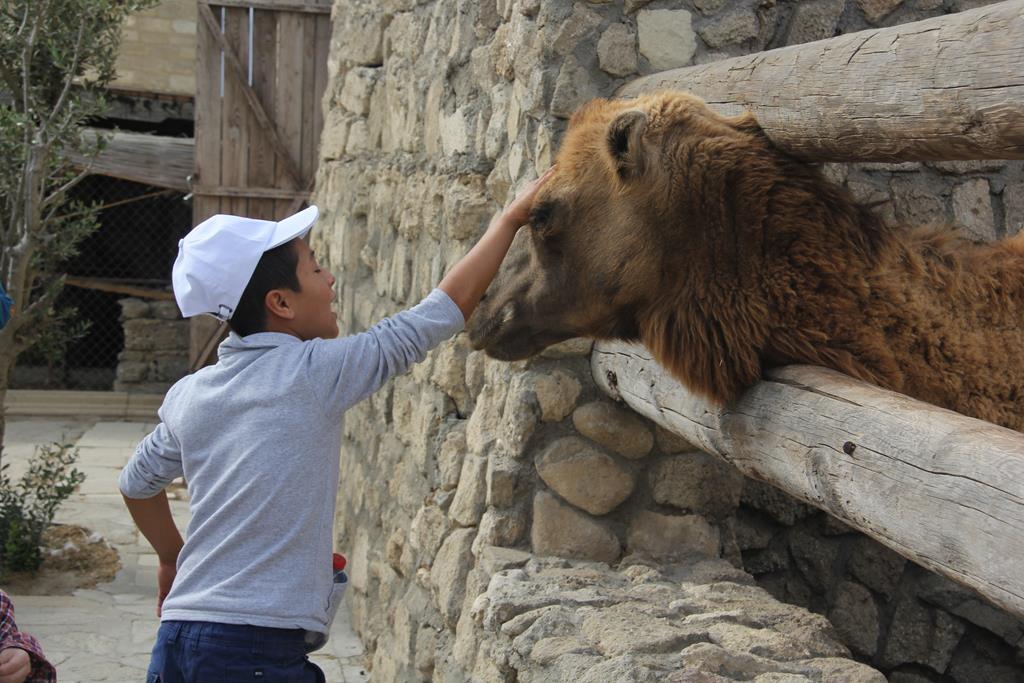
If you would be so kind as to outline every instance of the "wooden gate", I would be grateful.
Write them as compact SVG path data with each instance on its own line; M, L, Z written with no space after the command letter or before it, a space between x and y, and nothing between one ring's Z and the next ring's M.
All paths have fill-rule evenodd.
M304 206L312 188L323 121L321 99L327 83L327 60L331 31L330 0L198 0L195 144L195 170L190 188L194 196L193 225L219 212L272 220L288 216ZM202 316L193 319L190 365L194 368L204 365L223 333L213 318Z

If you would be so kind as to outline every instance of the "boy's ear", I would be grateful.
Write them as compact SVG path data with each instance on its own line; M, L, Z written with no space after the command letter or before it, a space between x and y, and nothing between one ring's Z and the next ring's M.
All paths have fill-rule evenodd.
M295 317L295 311L290 305L288 295L288 291L283 289L271 289L265 296L264 302L267 311L277 317L290 320Z

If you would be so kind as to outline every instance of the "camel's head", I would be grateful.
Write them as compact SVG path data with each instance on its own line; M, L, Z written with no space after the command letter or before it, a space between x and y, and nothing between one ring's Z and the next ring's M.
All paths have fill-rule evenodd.
M573 337L641 339L642 316L668 288L665 283L701 275L681 271L681 254L692 250L704 236L691 222L701 222L701 203L697 188L722 179L709 177L705 160L729 154L730 146L756 135L757 127L751 116L728 119L713 113L700 99L677 91L621 101L595 100L574 114L557 158L557 170L538 193L529 224L519 231L501 270L469 324L472 344L498 359L513 360L532 356L551 344Z

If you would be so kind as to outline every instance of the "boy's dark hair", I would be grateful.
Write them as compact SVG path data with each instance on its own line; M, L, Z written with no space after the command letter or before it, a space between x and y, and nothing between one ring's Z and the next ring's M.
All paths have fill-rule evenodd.
M289 289L296 292L301 291L297 273L298 251L295 247L295 239L285 243L263 253L250 279L228 324L237 335L242 336L264 331L266 323L265 295L273 289Z

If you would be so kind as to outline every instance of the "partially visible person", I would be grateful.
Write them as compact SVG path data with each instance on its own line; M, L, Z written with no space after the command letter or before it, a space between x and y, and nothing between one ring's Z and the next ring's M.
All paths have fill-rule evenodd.
M4 327L10 318L13 302L4 289L2 283L0 283L0 328Z
M18 630L14 617L14 606L8 595L0 589L0 683L56 683L56 672L54 666L47 661L37 640L29 634Z

